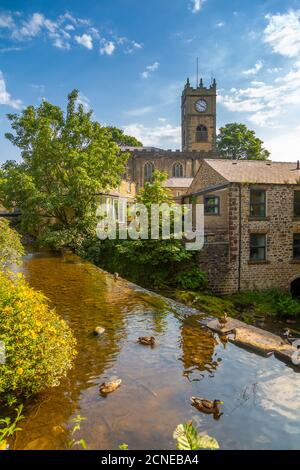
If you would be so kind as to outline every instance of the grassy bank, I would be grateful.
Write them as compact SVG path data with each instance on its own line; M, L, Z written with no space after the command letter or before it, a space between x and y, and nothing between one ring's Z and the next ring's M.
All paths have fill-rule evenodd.
M256 292L243 292L228 296L217 296L208 292L194 291L176 291L175 295L176 299L194 307L206 313L218 316L222 315L226 313L230 316L237 318L248 323L252 323L259 318L279 318L284 320L289 319L300 319L300 302L289 294L276 289Z

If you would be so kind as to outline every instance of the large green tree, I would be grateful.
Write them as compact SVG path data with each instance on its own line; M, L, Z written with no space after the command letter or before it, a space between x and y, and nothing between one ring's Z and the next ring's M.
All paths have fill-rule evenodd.
M22 162L9 161L2 165L0 176L0 199L7 208L18 206L21 212L21 221L23 229L57 246L72 243L86 231L93 231L96 226L96 194L118 186L125 167L128 155L121 152L109 129L92 120L92 111L85 112L82 105L78 104L78 93L75 89L69 94L66 113L59 107L44 100L38 107L29 106L20 113L7 115L13 131L5 136L21 150Z
M132 136L131 136L124 134L124 131L116 127L112 126L108 126L107 129L111 132L113 140L119 145L135 147L142 147L143 145L139 140Z
M238 123L230 123L221 128L217 137L217 149L218 153L222 158L238 160L264 160L268 159L270 152L263 147L263 141L258 138L255 134L255 132L247 128L246 125Z

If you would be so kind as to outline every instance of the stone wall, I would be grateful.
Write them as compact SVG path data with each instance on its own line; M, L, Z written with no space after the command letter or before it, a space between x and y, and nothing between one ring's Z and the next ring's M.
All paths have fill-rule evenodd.
M195 176L199 169L201 163L203 159L216 157L214 152L195 152L167 151L162 151L148 150L144 150L136 150L132 152L127 165L127 172L129 176L137 185L137 190L144 186L144 167L146 163L151 162L156 170L167 173L169 177L172 177L173 164L180 163L183 165L183 178L191 178ZM180 191L181 187L177 190Z
M294 199L294 190L300 188L292 185L273 185L259 186L260 189L265 189L267 197L267 216L265 220L257 220L249 218L250 194L250 185L243 185L241 189L242 197L241 234L241 290L279 287L286 290L290 290L290 285L293 280L300 276L300 261L293 261L293 233L300 233L300 219L295 219L293 203ZM267 260L264 262L253 262L249 261L250 246L250 233L261 233L267 235Z
M199 265L208 273L211 289L217 293L233 293L239 291L278 288L289 291L292 281L300 276L300 262L293 260L293 233L300 233L300 219L294 218L293 202L294 198L294 190L299 187L291 185L253 185L247 184L241 185L236 183L231 185L225 193L228 199L227 205L223 205L225 213L221 210L219 224L216 222L217 216L215 218L205 217L205 227L207 235L205 247L199 254ZM265 189L267 196L267 215L265 219L254 219L250 217L250 188ZM267 250L266 261L250 261L250 233L267 234Z

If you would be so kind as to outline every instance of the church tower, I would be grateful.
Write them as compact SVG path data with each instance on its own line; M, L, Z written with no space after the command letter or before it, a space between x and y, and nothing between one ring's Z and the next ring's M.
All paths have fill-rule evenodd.
M188 78L182 94L182 151L211 151L215 149L216 141L216 104L217 86L214 78L213 82L207 89L203 84L203 80L201 79L196 89L191 86Z

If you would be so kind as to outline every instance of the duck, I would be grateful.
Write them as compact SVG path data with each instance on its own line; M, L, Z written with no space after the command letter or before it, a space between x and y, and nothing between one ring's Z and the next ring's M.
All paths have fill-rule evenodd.
M108 382L104 382L100 385L99 389L100 393L102 396L106 396L108 394L113 392L118 388L119 388L122 383L122 380L120 379L116 379Z
M228 319L228 314L226 313L224 313L224 316L220 318L219 319L219 324L221 328L224 328L226 326Z
M213 414L215 419L218 419L222 414L220 411L220 405L224 405L224 402L219 400L210 400L202 398L192 397L191 396L191 400L192 406L193 406L200 411L207 414Z
M293 345L294 342L300 338L292 337L291 336L291 330L287 328L287 329L284 330L283 334L280 335L286 345L287 344Z
M152 336L146 337L146 336L144 337L139 337L138 340L139 343L145 345L150 346L154 346L155 342L155 338Z

